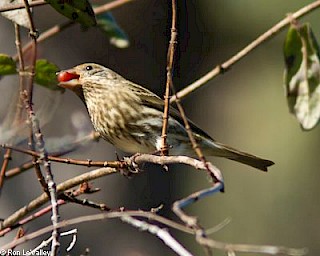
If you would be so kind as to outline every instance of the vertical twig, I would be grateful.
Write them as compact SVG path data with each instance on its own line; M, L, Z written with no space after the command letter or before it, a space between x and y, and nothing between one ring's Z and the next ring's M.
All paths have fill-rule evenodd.
M303 16L320 7L320 0L309 3L308 5L302 7L302 8L283 19L268 30L259 36L258 38L251 42L241 50L233 56L224 62L222 64L218 65L206 74L197 80L192 83L188 85L171 98L170 101L172 103L176 101L176 97L183 98L199 88L209 81L230 68L244 57L246 56L253 50L264 43L265 41L270 39L280 32L287 26L290 24L292 19L297 19Z
M167 125L168 120L169 104L170 104L169 99L169 90L168 86L170 86L172 91L175 96L176 100L176 104L184 123L190 141L194 150L199 158L203 163L207 171L213 180L215 184L212 188L207 189L198 193L193 194L186 198L175 202L172 209L177 215L181 220L188 224L191 220L192 225L189 225L193 228L203 237L206 237L205 231L202 228L197 222L195 218L189 216L182 211L182 208L188 204L188 202L194 202L201 197L207 194L211 194L216 192L218 187L218 191L223 190L223 184L220 180L210 169L205 157L200 148L194 137L193 132L190 126L179 98L176 94L174 86L172 80L172 65L175 47L176 43L177 32L176 27L176 4L175 0L172 0L172 21L171 38L169 46L168 54L167 75L167 82L166 93L168 92L165 97L165 106L163 119L162 142L162 147L166 148L166 135L165 124ZM212 255L210 247L204 246L205 251L206 255ZM161 147L161 152L163 156L163 151Z
M220 181L218 177L217 177L211 172L206 159L200 147L196 141L196 140L194 137L192 130L190 126L184 110L180 101L180 99L177 95L174 88L173 84L171 84L171 88L173 92L173 96L174 94L176 98L176 104L180 113L181 117L182 118L187 132L189 137L189 139L192 144L192 146L198 157L203 163L205 166L208 172L214 181L214 182L218 182Z
M31 105L27 106L32 110L33 109L32 104L33 85L33 81L35 66L37 51L37 41L35 29L31 15L30 8L27 0L24 1L27 12L29 19L31 29L30 30L30 35L32 39L32 44L31 44L33 48L32 57L31 74L29 78L29 84L27 89L25 83L25 79L26 73L25 66L23 56L23 51L21 47L20 33L18 25L16 25L16 40L17 52L19 63L19 81L20 79L19 97L15 121L14 125L18 125L21 120L20 119L22 115L22 108L23 102L22 104L23 92L26 90L28 93L28 98L27 102ZM48 193L47 189L47 185L43 176L41 172L40 166L37 162L37 157L32 157L33 164L38 180L40 183L44 192ZM30 126L29 140L28 143L31 150L35 150L32 126Z
M37 43L39 43L43 42L71 26L72 26L77 23L71 21L67 21L59 25L56 25L41 33L37 39ZM134 1L132 0L117 0L110 2L94 8L94 11L96 15L106 12L119 7L125 4ZM23 49L23 52L29 51L32 46L32 42L28 42ZM16 56L14 56L14 59L16 59Z
M7 149L4 155L4 158L2 166L0 172L0 193L3 186L5 177L6 170L10 160L11 160L11 151L12 153L11 149Z
M24 2L30 24L30 34L32 41L33 48L32 57L31 67L30 71L29 84L27 88L27 94L25 99L26 107L28 112L28 116L31 123L30 135L29 136L30 147L33 148L35 147L34 141L34 137L35 137L40 153L40 159L44 166L46 173L46 179L48 186L48 191L50 195L51 202L52 208L52 215L51 219L53 227L52 238L51 251L51 255L53 256L57 255L60 247L59 240L59 231L57 227L59 219L58 207L56 185L53 179L50 163L48 160L48 155L46 150L44 141L43 136L41 132L39 122L34 113L33 108L33 81L35 73L35 67L37 55L37 41L38 33L35 28L33 21L31 12L28 0L24 0Z
M23 106L22 101L21 93L25 90L24 77L25 71L25 67L24 62L22 49L21 44L20 31L20 27L19 25L15 23L15 35L16 39L15 41L17 52L19 63L19 92L17 105L16 109L16 113L14 123L13 125L17 125L21 122Z
M53 227L52 238L53 238L51 248L51 255L53 256L57 255L60 246L59 241L59 231L57 227L59 219L58 206L58 202L56 186L53 177L51 170L51 165L48 159L48 154L45 148L45 143L40 128L39 121L36 116L34 112L30 107L31 106L28 102L27 95L25 95L25 99L27 108L28 116L32 126L32 131L34 132L34 136L36 140L37 146L40 154L39 159L43 164L46 172L46 181L48 186L48 190L51 201L52 209L52 215L51 219Z
M25 88L24 87L24 76L22 75L24 72L24 62L22 53L21 42L20 31L20 27L18 24L14 23L15 33L15 42L19 63L19 91L17 104L16 109L15 117L13 121L12 126L16 126L17 124L18 126L21 121L22 111L22 104L20 94ZM1 168L0 175L0 192L4 182L5 174L9 161L11 158L11 150L7 149L4 155L4 160Z
M35 28L35 26L33 22L32 15L28 1L29 0L24 0L24 2L28 17L30 24L30 30L29 34L31 38L32 42L32 49L33 47L30 71L29 82L27 89L28 95L28 101L31 107L33 104L33 81L35 73L35 67L37 55L37 41L38 33Z
M20 4L10 4L5 6L1 8L0 7L0 12L4 12L13 10L24 9L25 7L26 6L22 3L23 4L18 3ZM30 5L28 6L32 7L44 5L45 5L49 4L43 0L34 0L28 4ZM13 2L12 0L11 2Z
M175 50L175 47L177 43L177 38L176 17L176 0L172 0L172 13L171 34L171 38L169 44L167 55L167 68L166 66L167 73L166 86L165 90L164 103L163 122L161 140L161 155L167 155L168 153L167 136L168 125L169 115L169 111L170 103L169 105L170 95L170 84L172 84L173 63Z

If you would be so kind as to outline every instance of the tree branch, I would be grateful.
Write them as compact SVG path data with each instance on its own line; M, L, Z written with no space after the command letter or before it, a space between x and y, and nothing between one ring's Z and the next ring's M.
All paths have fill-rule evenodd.
M270 39L277 34L283 29L291 23L292 19L298 19L316 9L320 7L320 0L319 0L305 6L289 16L285 18L275 25L270 29L261 35L259 37L229 59L223 63L217 66L212 70L205 75L186 87L180 91L174 96L171 98L170 103L175 102L179 98L181 99L203 86L206 83L230 68L257 47L261 45L265 41Z

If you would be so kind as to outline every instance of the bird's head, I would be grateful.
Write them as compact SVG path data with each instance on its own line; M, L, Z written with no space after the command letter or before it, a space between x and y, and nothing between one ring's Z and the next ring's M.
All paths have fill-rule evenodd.
M58 86L69 89L76 93L79 97L83 98L83 87L90 86L92 85L92 82L107 80L112 80L116 78L117 74L111 70L101 65L93 63L84 63L86 64L81 64L72 68L67 70L63 70L57 73L57 78L59 82Z
M80 87L84 84L86 80L93 79L98 76L101 76L102 73L106 73L108 69L98 64L91 63L87 63L85 64L81 64L72 68L67 70L63 70L57 73L57 78L59 82L59 86L72 90L74 90L79 87Z

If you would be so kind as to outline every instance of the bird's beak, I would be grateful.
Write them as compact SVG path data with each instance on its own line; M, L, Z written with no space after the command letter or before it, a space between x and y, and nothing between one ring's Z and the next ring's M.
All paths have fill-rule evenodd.
M59 82L58 86L69 89L74 91L80 87L81 87L79 80L80 76L74 69L68 69L70 70L65 70L58 72L57 73L57 78Z

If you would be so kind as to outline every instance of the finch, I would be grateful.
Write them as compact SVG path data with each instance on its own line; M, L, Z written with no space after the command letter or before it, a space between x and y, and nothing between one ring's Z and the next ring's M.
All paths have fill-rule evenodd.
M95 130L107 141L125 152L132 153L149 153L161 149L161 133L162 129L164 101L154 93L143 87L128 80L111 70L103 66L92 63L85 63L70 69L61 71L57 75L59 86L69 89L79 96L86 106ZM205 155L223 157L254 167L263 171L267 171L267 167L275 163L271 161L262 159L250 154L245 153L220 143L216 141L190 121L189 121L194 137ZM168 121L167 140L170 155L178 155L195 156L195 155L182 119L178 111L171 107Z

